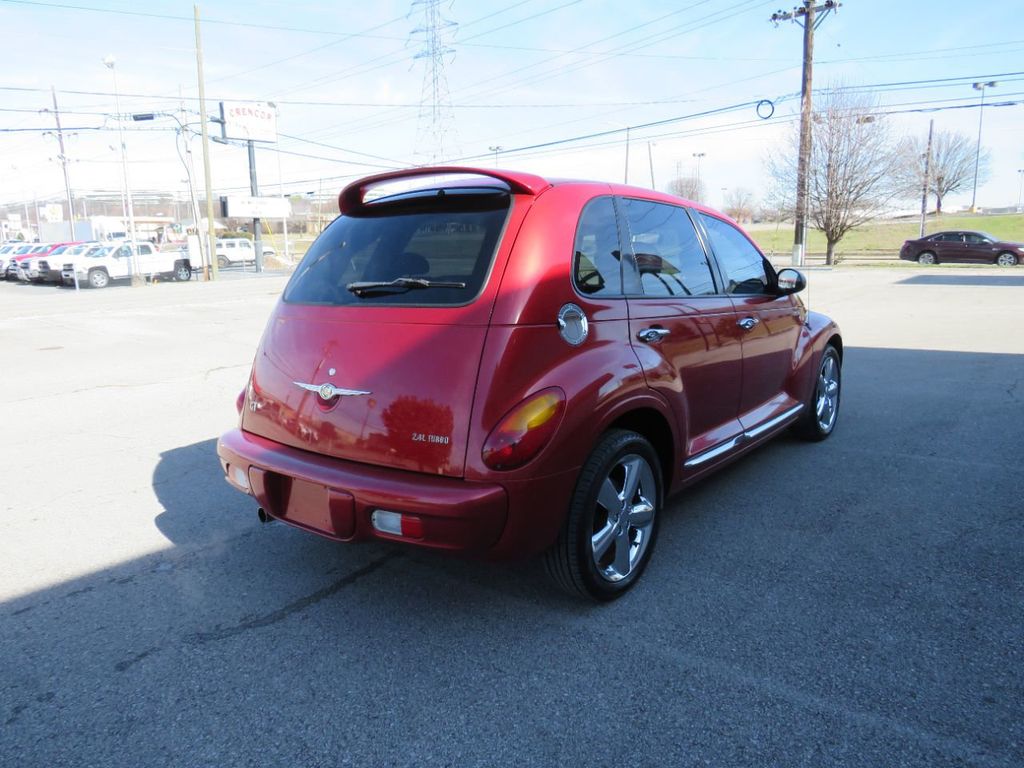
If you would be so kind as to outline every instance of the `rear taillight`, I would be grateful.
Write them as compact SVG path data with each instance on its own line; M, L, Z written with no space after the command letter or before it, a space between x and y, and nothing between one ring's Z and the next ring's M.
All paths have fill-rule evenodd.
M243 388L243 389L239 394L236 399L236 408L238 413L241 414L242 410L243 410L247 391L247 388Z
M559 388L549 388L536 393L523 401L505 416L491 432L484 444L481 458L489 468L497 470L510 470L524 465L536 456L550 440L558 425L565 407L565 393Z
M396 512L378 509L372 512L371 517L372 526L378 531L390 535L418 539L423 539L423 520L417 516Z

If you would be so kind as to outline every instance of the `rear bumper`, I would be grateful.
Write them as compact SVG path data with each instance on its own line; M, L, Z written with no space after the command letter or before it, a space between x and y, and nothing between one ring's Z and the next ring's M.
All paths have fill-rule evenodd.
M374 538L395 540L424 547L484 555L494 548L505 531L509 504L508 495L502 485L469 481L372 466L331 458L295 449L235 428L220 438L217 449L228 483L253 497L271 517L337 541L356 541ZM422 521L423 537L411 538L386 534L376 530L371 523L372 512L378 509L418 516Z

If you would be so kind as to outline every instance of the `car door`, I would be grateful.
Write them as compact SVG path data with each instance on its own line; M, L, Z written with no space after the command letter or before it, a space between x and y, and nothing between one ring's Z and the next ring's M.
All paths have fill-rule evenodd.
M942 252L940 255L940 261L958 263L968 262L971 260L968 248L965 239L965 233L961 232L944 234L942 245Z
M979 233L967 232L964 236L965 243L964 248L965 260L974 263L990 263L994 261L997 251L992 241Z
M130 277L133 270L132 262L133 258L132 249L130 245L125 244L117 248L112 254L113 258L110 261L108 267L111 279L121 279Z
M744 233L728 221L707 213L700 213L699 218L722 274L726 293L732 298L737 314L737 324L742 334L743 375L739 406L739 420L747 431L788 412L802 403L802 393L792 390L792 380L795 369L795 352L806 314L803 304L795 295L778 296L774 288L776 281L774 269Z
M649 386L663 395L676 413L680 434L685 436L687 463L692 469L736 444L743 429L737 417L740 395L742 364L741 336L733 303L718 284L714 269L687 210L681 206L623 197L620 206L630 264L626 282L630 337Z
M149 275L159 270L154 256L155 252L155 248L149 243L141 243L136 246L137 252L138 268L141 275Z

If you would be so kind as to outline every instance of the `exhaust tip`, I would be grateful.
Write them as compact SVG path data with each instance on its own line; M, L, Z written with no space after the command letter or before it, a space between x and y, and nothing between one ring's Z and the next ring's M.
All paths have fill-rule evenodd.
M257 515L260 523L265 524L272 522L275 519L262 507L257 508Z

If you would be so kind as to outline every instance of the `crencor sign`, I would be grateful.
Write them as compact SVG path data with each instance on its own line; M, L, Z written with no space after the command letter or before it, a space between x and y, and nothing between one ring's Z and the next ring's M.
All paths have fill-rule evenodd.
M277 140L276 120L277 116L275 105L267 102L220 102L223 138L248 141L273 142Z
M286 198L255 197L230 195L221 198L223 207L223 215L228 217L237 218L285 218L291 214L290 201Z

